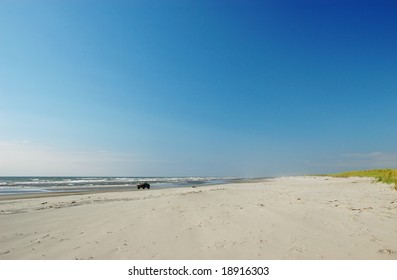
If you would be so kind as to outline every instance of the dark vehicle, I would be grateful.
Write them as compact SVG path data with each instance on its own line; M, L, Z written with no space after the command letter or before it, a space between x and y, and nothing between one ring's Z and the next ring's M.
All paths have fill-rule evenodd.
M142 183L139 183L137 186L138 189L142 188L143 189L148 188L146 189L150 189L150 184L146 182Z

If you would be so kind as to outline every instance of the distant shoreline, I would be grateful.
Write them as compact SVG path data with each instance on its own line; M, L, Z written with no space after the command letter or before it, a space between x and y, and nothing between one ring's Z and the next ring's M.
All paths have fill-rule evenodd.
M197 187L213 185L219 185L231 183L241 183L258 182L271 177L255 178L219 177L42 177L23 176L19 177L0 177L0 200L33 198L42 197L87 194L114 192L121 192L136 191L138 182L146 182L150 183L152 189L160 189L190 187Z

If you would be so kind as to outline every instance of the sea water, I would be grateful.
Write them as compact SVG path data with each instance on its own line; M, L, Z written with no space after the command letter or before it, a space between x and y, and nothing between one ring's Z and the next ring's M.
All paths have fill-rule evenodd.
M164 188L194 186L199 186L217 184L222 184L239 181L243 178L221 177L0 177L0 195L6 195L29 194L49 192L76 192L122 190L135 189L138 183L147 182L151 185L151 188Z

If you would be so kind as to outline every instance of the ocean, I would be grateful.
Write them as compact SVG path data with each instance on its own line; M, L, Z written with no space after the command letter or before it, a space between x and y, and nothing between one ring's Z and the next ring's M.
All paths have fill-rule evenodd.
M167 188L193 186L199 187L204 185L223 184L242 180L242 178L222 177L0 177L0 195L32 194L54 192L76 192L99 191L124 190L137 189L136 184L143 182L148 182L152 189L161 188Z

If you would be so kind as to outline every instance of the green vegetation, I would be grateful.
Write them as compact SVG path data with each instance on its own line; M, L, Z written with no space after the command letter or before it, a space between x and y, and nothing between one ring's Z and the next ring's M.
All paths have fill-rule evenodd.
M340 173L336 174L330 174L327 176L338 177L371 177L375 178L378 182L381 182L389 184L394 184L395 189L397 190L397 169L376 169L372 170L354 171Z

